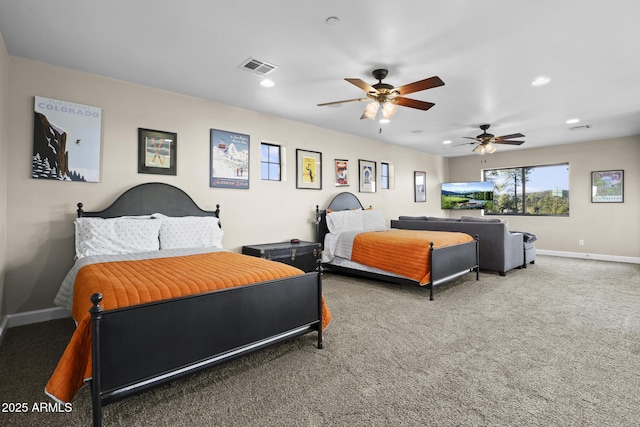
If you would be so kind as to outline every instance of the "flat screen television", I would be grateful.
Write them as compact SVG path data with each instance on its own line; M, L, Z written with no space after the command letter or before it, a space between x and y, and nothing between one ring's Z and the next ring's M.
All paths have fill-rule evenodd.
M484 209L490 209L493 207L494 189L494 184L490 181L479 181L475 182L450 182L441 184L441 208L444 210L461 210Z

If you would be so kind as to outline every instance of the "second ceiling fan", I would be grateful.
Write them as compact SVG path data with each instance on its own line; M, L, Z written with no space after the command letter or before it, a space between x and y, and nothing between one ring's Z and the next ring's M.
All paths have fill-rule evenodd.
M472 151L478 154L482 155L486 153L492 153L496 150L494 144L522 145L525 141L514 141L513 138L523 138L525 135L518 133L500 136L497 137L492 134L487 132L490 126L489 124L484 124L479 126L483 133L474 137L464 137L464 138L473 140L477 142L467 144L477 144Z
M382 120L389 120L395 113L398 105L421 110L427 110L435 105L434 103L403 97L405 95L421 91L444 85L444 82L437 76L432 77L412 83L397 87L382 82L388 74L388 70L384 69L377 69L372 72L372 76L378 80L378 83L371 85L358 78L345 78L345 80L360 88L366 92L366 98L358 98L319 104L317 106L324 106L333 105L351 102L360 102L371 101L367 105L361 119L375 119L379 109L382 109Z

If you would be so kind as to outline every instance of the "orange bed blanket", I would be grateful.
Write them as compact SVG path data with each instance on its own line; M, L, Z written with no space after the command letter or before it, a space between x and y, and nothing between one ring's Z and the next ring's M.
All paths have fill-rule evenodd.
M80 269L75 281L72 314L78 325L56 369L47 384L45 391L50 397L63 402L70 402L86 380L92 376L91 355L91 322L89 310L91 306L90 297L95 291L103 294L102 307L107 310L227 288L303 274L303 271L289 265L225 251L203 254L132 261L107 262L87 265ZM323 330L331 320L331 313L322 298L322 324Z
M431 274L430 243L434 241L434 248L444 247L474 241L470 235L458 232L452 232L392 229L392 230L366 232L358 234L354 240L351 259L358 263L377 268L417 281L422 285L429 284Z

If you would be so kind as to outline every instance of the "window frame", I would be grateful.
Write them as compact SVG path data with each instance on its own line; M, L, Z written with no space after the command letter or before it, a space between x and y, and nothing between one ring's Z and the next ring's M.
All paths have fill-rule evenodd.
M261 141L260 146L261 150L260 167L260 179L264 181L283 181L283 172L282 174L283 162L282 160L283 156L283 148L281 145L269 142ZM269 156L267 156L267 161L264 161L262 155L262 150L263 146L272 147L277 147L278 151L278 161L277 163L269 161ZM270 166L275 164L279 165L278 166L278 176L276 180L271 178L270 170L271 170ZM268 165L267 170L267 176L266 179L263 175L263 170L262 168L264 164Z
M520 216L541 217L545 216L560 217L569 217L571 212L570 207L570 165L567 161L562 163L545 164L525 166L517 166L498 168L490 168L482 170L482 181L488 181L487 173L492 171L519 170L520 181L518 185L518 189L516 205L516 211L520 203L522 206L521 212L489 212L485 209L483 214L489 216ZM526 179L527 170L533 170L537 168L554 167L556 166L565 166L567 169L567 194L566 198L568 206L566 214L554 213L533 213L527 212L527 177ZM494 203L497 198L497 192L494 196ZM543 191L554 191L552 189ZM562 199L566 199L563 195Z

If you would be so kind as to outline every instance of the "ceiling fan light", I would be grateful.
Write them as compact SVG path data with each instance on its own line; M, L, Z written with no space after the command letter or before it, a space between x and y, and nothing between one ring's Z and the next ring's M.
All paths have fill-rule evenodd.
M496 148L494 144L490 143L485 146L485 148L486 152L490 154L494 152L495 152Z
M473 151L480 155L484 155L486 151L485 147L483 144L479 144L481 145L476 146Z
M363 117L369 119L374 120L376 116L379 106L378 102L373 101L375 102L370 102L365 108L365 113L364 111Z
M382 115L383 119L389 119L394 116L397 110L397 105L390 102L385 102L382 107Z

